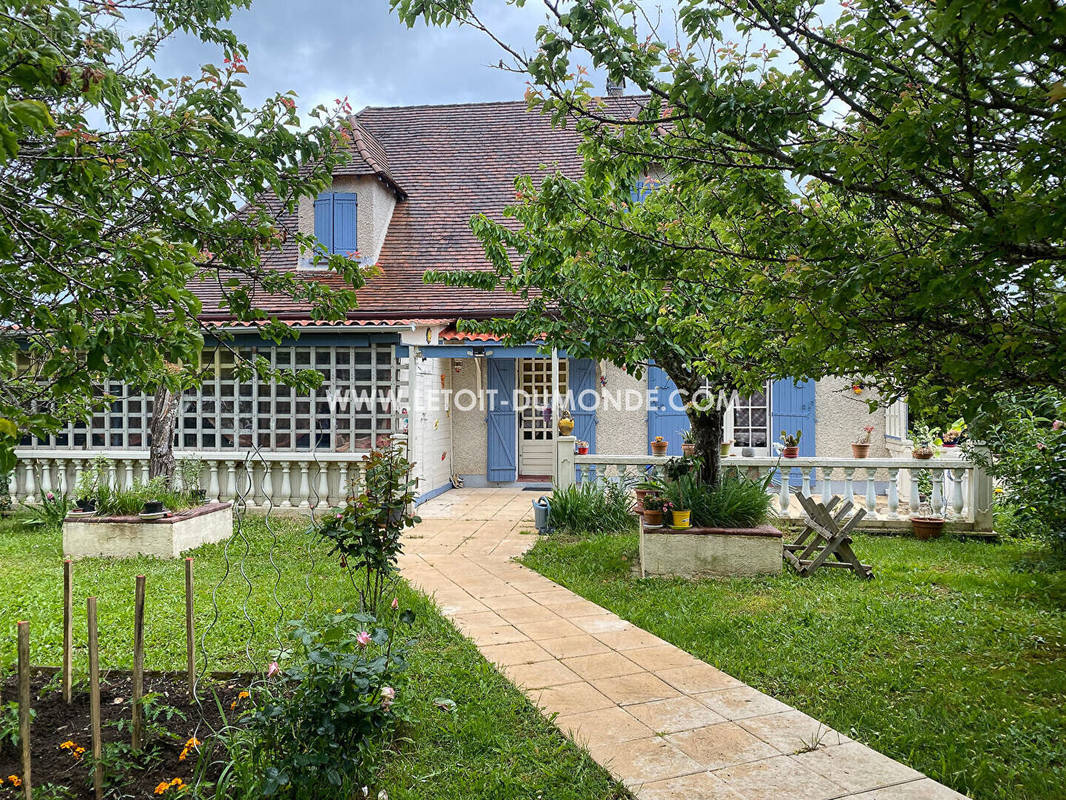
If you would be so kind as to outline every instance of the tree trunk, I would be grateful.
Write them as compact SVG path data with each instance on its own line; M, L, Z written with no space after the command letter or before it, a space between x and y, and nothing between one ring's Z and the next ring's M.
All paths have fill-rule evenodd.
M691 406L687 409L696 455L701 461L701 477L704 483L711 486L717 485L721 478L721 455L720 446L723 436L725 410L714 404L709 408L701 409Z
M175 467L175 462L173 450L174 430L178 407L179 396L174 394L165 385L160 385L156 390L150 431L151 435L149 475L152 478L163 475L168 486L172 486Z

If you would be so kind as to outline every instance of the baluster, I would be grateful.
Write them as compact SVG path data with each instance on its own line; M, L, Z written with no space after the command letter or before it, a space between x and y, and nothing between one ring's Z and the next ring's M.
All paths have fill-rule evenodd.
M801 470L801 491L804 496L811 497L811 469L805 468Z
M217 461L213 460L209 462L209 477L207 495L212 501L220 501L220 487L218 467Z
M339 498L338 503L344 503L352 492L348 483L348 473L349 467L347 461L343 461L338 464L339 480L338 484Z
M150 479L150 460L142 459L138 461L141 467L141 484L147 484Z
M50 459L43 459L40 461L41 469L41 482L40 489L42 497L47 497L48 494L53 492L53 488L51 474Z
M871 518L879 518L876 502L876 488L875 483L876 469L872 468L865 468L866 482L866 487L865 498L867 513Z
M584 465L580 463L575 463L575 482L579 484L583 483L584 479Z
M106 475L107 486L117 490L121 488L119 485L118 470L118 466L115 459L109 459L107 466L107 477Z
M25 475L25 486L24 488L27 502L36 502L37 498L36 477L36 462L31 460L27 462L27 467Z
M790 498L789 487L792 467L781 466L780 475L780 483L778 501L780 512L782 516L787 518L789 514L789 504Z
M300 471L298 492L300 508L310 508L308 497L309 493L309 466L308 461L304 460L300 462Z
M13 502L19 499L17 490L18 488L18 478L17 474L18 470L22 465L22 462L16 462L15 466L8 474L6 479L7 481L8 494Z
M909 513L913 515L917 514L920 506L919 477L921 474L920 470L916 468L907 468L910 480L910 502Z
M951 503L953 514L956 518L961 518L963 514L964 503L963 480L965 472L965 468L952 468L950 471L952 478L952 482Z
M822 478L821 501L823 504L828 502L832 495L832 484L831 480L832 474L832 468L828 467L822 467Z
M134 483L134 460L129 458L123 458L124 472L124 488L129 489L133 487Z
M235 499L237 493L236 472L236 462L232 460L226 461L227 469L226 499Z
M67 472L69 464L66 458L55 459L55 467L54 484L56 493L64 496L68 495L67 486Z
M323 504L328 507L329 503L328 474L328 463L320 463L318 467L317 496L316 505Z
M887 517L891 519L899 519L899 514L898 512L899 508L898 494L901 469L893 468L889 470L888 496L887 503Z
M944 514L943 469L931 469L932 485L931 504L934 516L941 516Z
M292 493L291 484L291 462L285 460L282 465L281 500L280 507L285 508L292 508L291 497Z
M80 482L83 471L83 460L79 458L74 460L74 488L76 489Z
M844 501L854 504L853 477L855 469L854 467L844 467Z
M260 505L268 508L273 505L273 491L272 462L266 460L262 465L260 495L262 499Z

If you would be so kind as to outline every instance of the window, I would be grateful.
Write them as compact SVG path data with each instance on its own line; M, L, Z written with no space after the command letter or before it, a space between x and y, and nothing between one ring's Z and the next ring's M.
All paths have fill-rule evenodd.
M763 391L740 397L734 400L732 415L733 428L732 437L736 447L747 447L768 449L770 440L769 433L770 411L770 386L768 382Z
M357 195L353 193L326 192L319 195L314 204L314 232L324 251L329 254L340 254L355 258L358 250L357 231Z
M375 344L363 347L296 347L240 348L240 355L248 359L262 353L280 371L317 369L324 377L319 388L299 393L290 386L256 378L243 382L236 378L234 353L227 349L205 350L202 357L206 376L201 386L187 391L180 400L175 429L176 450L236 450L297 451L320 450L338 452L364 451L384 444L396 428L395 392L403 379L390 344ZM153 398L113 382L99 389L114 398L92 416L91 425L75 422L46 440L26 439L22 445L44 448L93 449L148 449Z

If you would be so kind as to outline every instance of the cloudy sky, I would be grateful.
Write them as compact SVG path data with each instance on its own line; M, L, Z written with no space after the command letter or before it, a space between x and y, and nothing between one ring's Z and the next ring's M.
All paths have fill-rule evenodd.
M236 12L229 26L249 48L248 100L259 100L273 91L296 90L301 109L347 96L355 110L367 105L398 105L520 99L526 86L522 77L492 68L504 54L485 35L466 27L430 28L421 24L409 30L389 11L388 0L254 0L250 9ZM536 27L545 19L539 2L520 10L496 0L481 5L485 20L509 42L531 47ZM220 62L219 54L187 37L169 41L156 65L161 74L185 74L206 61Z

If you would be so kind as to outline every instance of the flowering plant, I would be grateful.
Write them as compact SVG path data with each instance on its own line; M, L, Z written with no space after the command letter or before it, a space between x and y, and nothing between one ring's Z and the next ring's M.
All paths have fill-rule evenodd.
M663 498L657 495L649 494L642 499L642 506L647 511L656 511L663 510L666 502Z
M874 428L872 425L867 425L862 427L854 443L857 444L869 444L871 440L871 435Z

